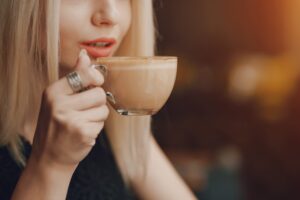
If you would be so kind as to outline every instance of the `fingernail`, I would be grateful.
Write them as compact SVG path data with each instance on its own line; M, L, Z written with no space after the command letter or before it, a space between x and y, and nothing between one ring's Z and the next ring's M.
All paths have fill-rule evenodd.
M87 55L87 53L86 49L81 49L79 55L79 57L82 57L83 55Z

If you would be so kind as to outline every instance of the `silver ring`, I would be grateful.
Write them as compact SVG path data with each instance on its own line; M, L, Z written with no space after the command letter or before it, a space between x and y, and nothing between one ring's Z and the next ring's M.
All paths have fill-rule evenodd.
M68 74L67 73L66 77L70 86L74 93L77 93L83 91L84 89L80 76L77 72L72 72Z

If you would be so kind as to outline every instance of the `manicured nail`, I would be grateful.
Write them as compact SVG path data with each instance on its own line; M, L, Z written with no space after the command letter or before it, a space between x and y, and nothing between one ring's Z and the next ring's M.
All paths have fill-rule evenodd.
M79 57L82 57L83 55L87 55L87 53L86 49L81 49L79 55Z

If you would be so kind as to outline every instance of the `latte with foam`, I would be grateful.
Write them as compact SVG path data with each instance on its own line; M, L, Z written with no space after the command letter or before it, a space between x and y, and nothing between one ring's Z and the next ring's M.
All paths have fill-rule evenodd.
M177 57L111 57L109 58L101 58L97 59L97 64L106 68L105 77L105 82L103 86L108 95L108 99L113 108L119 113L125 115L150 115L154 114L161 109L161 108L166 102L170 95L175 83L177 68Z

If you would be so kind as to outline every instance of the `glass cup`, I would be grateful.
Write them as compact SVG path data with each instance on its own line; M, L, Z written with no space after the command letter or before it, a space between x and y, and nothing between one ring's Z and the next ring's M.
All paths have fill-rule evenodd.
M173 89L176 77L177 69L177 57L153 56L155 57L106 57L97 59L93 66L103 74L105 81L102 87L105 91L109 102L114 109L121 115L152 115L156 113L161 109L168 99Z

